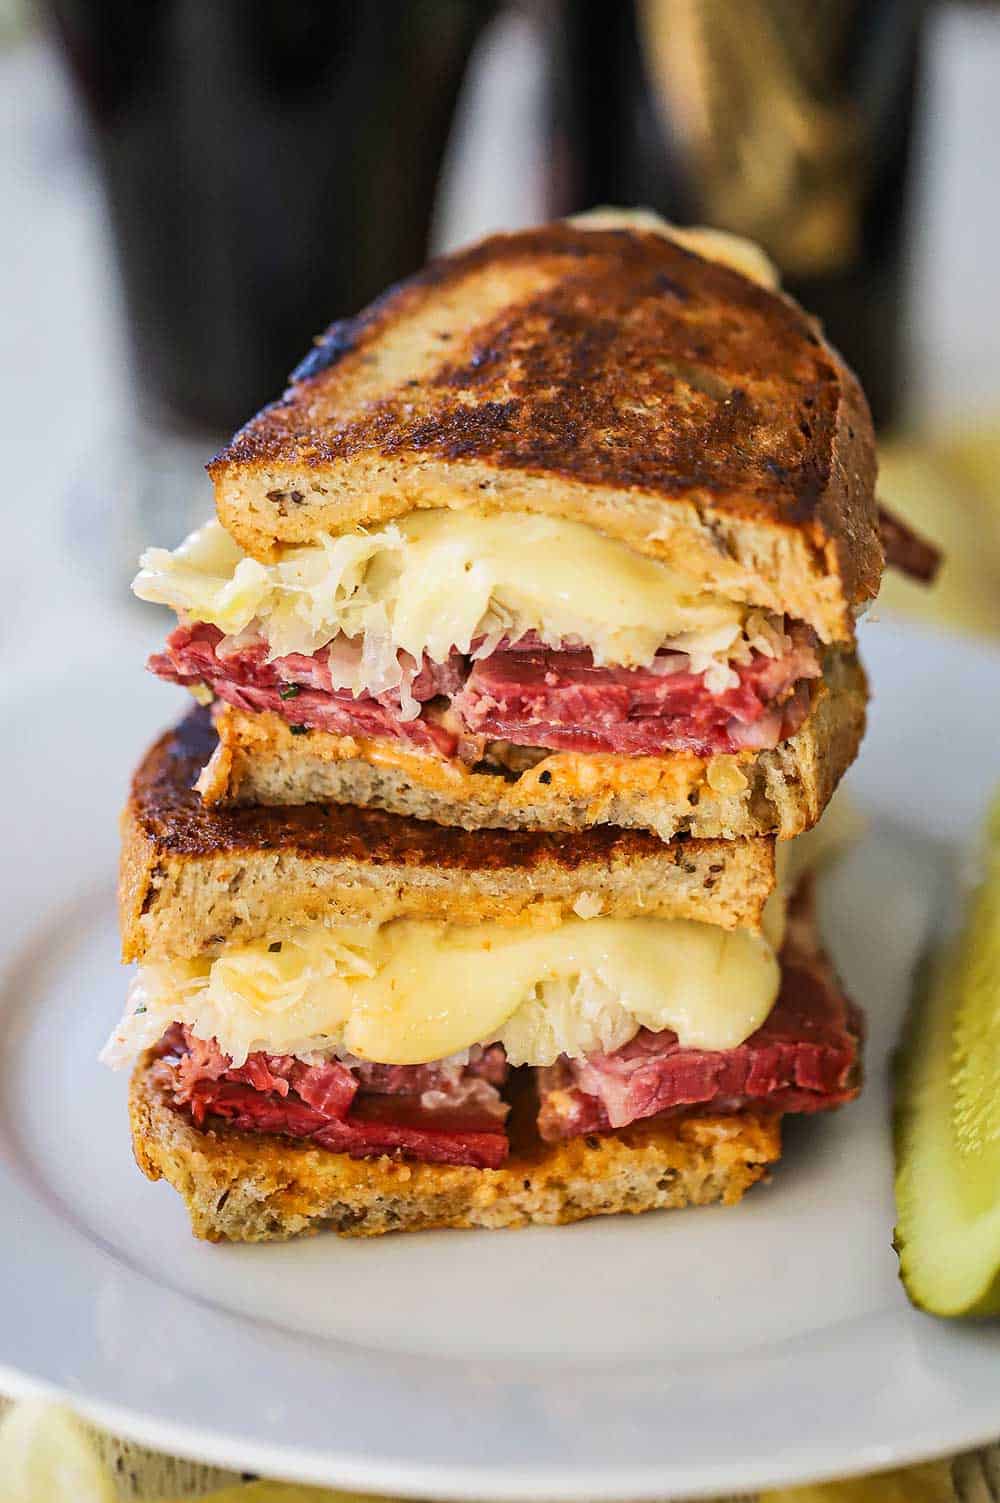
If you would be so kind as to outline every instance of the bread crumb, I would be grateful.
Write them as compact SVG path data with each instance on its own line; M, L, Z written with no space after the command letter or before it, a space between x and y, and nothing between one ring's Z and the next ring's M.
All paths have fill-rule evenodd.
M731 759L721 756L712 758L709 762L706 773L707 782L714 792L724 795L736 795L746 790L748 786L747 778Z
M578 895L572 906L575 915L584 921L598 917L603 911L603 902L597 894L585 890Z

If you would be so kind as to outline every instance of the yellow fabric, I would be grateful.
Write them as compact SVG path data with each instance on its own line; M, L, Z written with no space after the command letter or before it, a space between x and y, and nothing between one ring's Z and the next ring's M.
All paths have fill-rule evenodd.
M144 1485L144 1476L164 1478L172 1464L166 1459L116 1441L85 1426L67 1408L33 1401L8 1408L0 1433L0 1496L4 1503L108 1503L117 1496L144 1499L151 1503L184 1503L198 1496L205 1503L378 1503L368 1495L262 1480L246 1483L233 1480L220 1487L221 1474L204 1469L204 1485L199 1487L194 1468L187 1467L187 1474L167 1496ZM763 1494L757 1503L961 1503L995 1503L1000 1472L1000 1452L994 1450L871 1477Z
M367 1495L336 1492L328 1489L265 1481L240 1484L204 1496L204 1503L384 1503L384 1500L369 1499ZM181 1500L163 1500L163 1503L181 1503Z
M762 1494L758 1503L953 1503L957 1496L953 1485L950 1463L941 1462L863 1478Z

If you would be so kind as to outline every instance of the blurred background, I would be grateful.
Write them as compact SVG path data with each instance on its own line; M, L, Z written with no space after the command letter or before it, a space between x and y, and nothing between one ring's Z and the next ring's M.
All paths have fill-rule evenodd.
M886 606L1000 639L1000 325L996 266L1000 244L1000 4L907 0L112 0L0 0L0 321L5 332L0 427L6 488L0 629L8 704L55 675L140 687L142 660L163 634L157 612L132 602L127 587L143 545L173 545L212 508L203 465L234 428L278 392L314 334L420 265L430 251L601 203L648 206L679 222L708 222L758 239L861 374L880 426L883 498L943 545L948 558L934 591L887 578ZM174 1493L208 1482L202 1470L120 1451L115 1464L143 1496L169 1473ZM30 715L16 722L30 755Z
M759 240L862 375L883 437L883 496L947 546L948 563L936 592L890 581L888 603L980 631L1000 632L1000 336L994 268L1000 236L996 141L1000 138L1000 5L902 0L142 0L0 0L0 197L6 222L0 300L8 352L0 411L9 485L5 647L16 671L68 652L66 621L88 620L87 640L129 633L138 652L158 634L154 613L131 607L126 588L138 550L149 542L172 545L212 504L202 465L236 426L276 393L314 334L420 264L433 250L600 203L649 206L677 222L710 222Z

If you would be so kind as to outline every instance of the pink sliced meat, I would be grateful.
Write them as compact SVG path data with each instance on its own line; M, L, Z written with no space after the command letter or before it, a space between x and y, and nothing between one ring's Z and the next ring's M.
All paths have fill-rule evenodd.
M330 1117L292 1096L286 1099L254 1090L252 1086L223 1080L215 1086L206 1109L208 1119L221 1118L239 1130L304 1139L329 1150L358 1158L388 1155L425 1161L488 1168L499 1168L510 1151L504 1124L488 1113L466 1110L453 1112L426 1110L418 1097L372 1095L359 1097L346 1118Z
M862 1013L845 997L827 959L815 944L810 921L794 915L782 957L781 996L764 1025L740 1046L727 1052L682 1048L673 1032L653 1033L645 1029L616 1053L571 1060L564 1057L538 1073L540 1135L550 1141L618 1127L665 1112L695 1108L704 1111L734 1111L755 1103L777 1112L812 1112L835 1107L854 1098L860 1088L860 1053L864 1030Z
M436 722L423 716L404 719L397 690L375 697L332 687L328 647L310 658L296 653L267 662L267 644L261 639L228 651L222 631L203 622L179 626L167 639L164 653L152 655L147 666L160 678L186 686L205 683L218 698L245 711L272 711L290 723L339 735L395 738L449 758L455 752L458 738ZM414 679L410 691L419 703L457 690L462 678L459 669L451 663L433 664L427 659Z
M491 1087L501 1087L507 1078L508 1068L503 1048L496 1044L487 1048L477 1045L470 1050L468 1062L464 1065L446 1062L406 1066L383 1064L366 1061L352 1061L351 1069L360 1086L367 1092L378 1094L422 1094L432 1092L441 1095L458 1096L470 1080L478 1080Z
M174 1072L172 1087L175 1103L190 1105L193 1118L200 1126L219 1082L244 1085L258 1092L284 1100L293 1093L306 1104L328 1116L346 1116L359 1087L359 1081L348 1067L337 1059L310 1064L291 1055L277 1055L260 1052L251 1053L242 1066L233 1067L230 1057L220 1050L215 1039L199 1039L184 1025L174 1025L160 1042L161 1058L171 1060Z
M800 633L790 651L777 660L755 651L749 664L738 669L739 684L716 695L707 691L703 675L687 672L685 655L662 651L649 669L595 667L589 650L501 650L475 665L453 707L470 732L520 745L575 751L646 755L669 750L690 750L702 755L749 746L772 747L799 727L809 699L792 692L797 684L821 675L819 660L808 634Z
M333 1059L310 1064L293 1056L251 1052L242 1066L234 1067L230 1057L220 1049L215 1039L201 1039L185 1024L174 1024L164 1033L159 1046L160 1058L170 1058L175 1070L174 1097L184 1102L194 1087L203 1082L224 1079L249 1084L261 1091L274 1091L285 1097L292 1088L310 1104L334 1111L333 1101L341 1101L344 1109L334 1114L344 1116L357 1089L380 1095L421 1095L430 1091L457 1104L470 1080L477 1080L490 1087L501 1087L506 1081L509 1066L501 1045L473 1046L462 1063L461 1058L416 1065L383 1064L354 1058L344 1061Z
M701 755L773 747L796 731L809 709L808 681L822 675L814 636L800 624L786 634L787 650L775 658L754 650L746 664L737 667L738 684L714 695L701 674L691 673L687 655L663 650L648 669L596 667L588 649L569 645L558 651L544 647L533 633L514 643L501 642L488 657L468 659L453 651L446 663L405 661L414 675L410 692L421 708L416 717L404 717L398 689L374 697L333 687L331 653L356 650L357 644L330 645L311 657L294 654L268 661L264 639L230 639L205 622L179 626L148 665L158 676L188 686L204 684L220 699L246 711L272 711L294 725L344 735L397 739L445 758L478 762L489 739L526 747L638 756L685 750Z
M494 1167L505 1158L508 1146L504 1125L507 1110L498 1090L507 1077L507 1063L501 1046L472 1049L467 1064L445 1061L417 1066L389 1066L360 1061L323 1060L312 1064L289 1055L253 1053L237 1068L213 1039L198 1039L186 1025L175 1024L166 1032L158 1047L157 1077L176 1105L188 1109L196 1126L211 1125L211 1118L223 1118L241 1130L310 1139L325 1148L359 1157L389 1153L431 1161Z

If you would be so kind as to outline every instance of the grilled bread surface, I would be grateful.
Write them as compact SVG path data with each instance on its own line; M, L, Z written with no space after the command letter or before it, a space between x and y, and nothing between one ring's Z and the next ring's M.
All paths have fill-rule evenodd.
M191 957L225 941L251 942L290 926L322 920L383 922L401 916L441 919L458 924L488 919L513 923L558 921L578 911L618 918L642 914L692 918L726 927L755 926L774 883L774 843L771 839L662 842L651 834L601 826L572 836L539 832L469 832L369 809L331 803L291 808L242 807L220 810L205 806L193 786L217 742L207 710L196 710L152 747L137 771L123 818L120 911L124 960Z
M710 587L811 623L825 640L853 640L855 608L876 595L883 561L874 500L875 459L871 420L858 382L794 301L649 229L592 229L561 223L489 239L437 262L387 293L360 316L332 325L297 371L286 394L251 421L210 465L220 520L250 553L267 560L279 545L381 524L414 508L483 505L496 511L529 510L576 518L682 569Z

